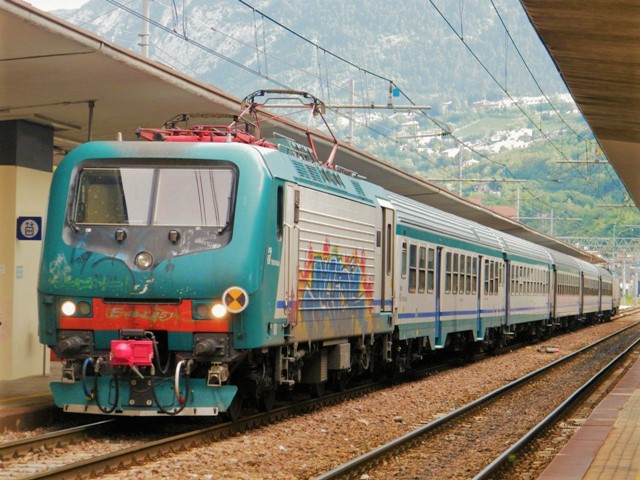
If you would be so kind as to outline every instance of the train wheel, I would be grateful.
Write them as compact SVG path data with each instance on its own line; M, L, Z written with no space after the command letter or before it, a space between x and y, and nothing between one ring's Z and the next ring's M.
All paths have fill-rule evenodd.
M309 384L309 391L312 397L315 398L319 398L323 396L325 392L325 388L326 384L325 382L315 382L317 383L313 383Z
M257 405L258 410L262 412L268 412L272 410L275 402L276 394L276 389L274 383L264 384L258 389L258 395L256 399Z
M243 407L242 393L239 391L235 396L226 412L226 416L230 421L234 421L238 420L241 416Z
M349 381L349 375L343 371L336 371L332 372L331 379L331 388L337 392L341 392L345 390L347 385Z

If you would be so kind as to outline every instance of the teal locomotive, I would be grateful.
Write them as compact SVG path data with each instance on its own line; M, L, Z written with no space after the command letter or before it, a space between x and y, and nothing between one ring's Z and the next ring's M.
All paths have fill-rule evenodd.
M243 404L269 411L278 392L302 387L319 396L327 385L341 389L354 376L408 369L428 353L443 348L492 347L523 336L538 335L588 319L609 319L618 307L617 281L608 270L451 215L392 193L348 171L318 163L312 150L284 137L263 141L236 127L198 126L183 130L140 131L142 136L155 141L91 142L74 149L60 164L53 177L39 283L40 338L63 362L62 379L51 384L55 404L66 411L118 415L238 415Z

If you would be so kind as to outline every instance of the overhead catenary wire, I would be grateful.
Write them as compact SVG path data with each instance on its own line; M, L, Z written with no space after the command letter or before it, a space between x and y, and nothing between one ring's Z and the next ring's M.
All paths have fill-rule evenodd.
M258 10L257 11L265 18L294 35L298 38L323 51L327 54L354 67L359 69L362 73L367 74L384 81L397 86L393 80L362 67L320 46L315 42L308 39L299 33ZM542 129L536 123L517 103L507 91L503 89L507 95L511 100L522 112L536 128L559 152L564 158L568 157L560 150L555 145ZM470 146L454 135L450 136L461 145L483 158L506 169L513 178L516 178L505 164L492 160L488 156L481 154L475 149ZM448 130L425 112L421 111L422 114L444 131ZM457 32L443 15L439 12L459 38L464 42L462 34ZM257 9L244 0L237 0L251 10ZM462 18L464 7L463 3L459 3L461 27L462 29ZM399 90L402 94L412 105L416 105L401 88ZM485 69L499 86L500 84L485 66ZM479 58L474 54L477 60L482 64ZM583 177L589 184L589 179ZM431 2L434 7L438 10L436 6Z
M449 27L459 39L467 50L503 93L529 121L545 139L564 159L568 160L566 155L552 140L547 133L543 130L541 126L537 124L531 116L513 97L504 87L496 77L459 33L458 33L449 20L433 1L433 0L428 1ZM598 191L600 189L591 180L579 171L576 170L583 180Z
M201 49L206 52L231 64L243 70L261 77L283 88L288 88L286 85L255 70L222 54L207 46L199 42L188 37L184 34L178 32L163 25L163 24L141 14L116 0L106 0L110 3L118 7L139 18L149 22L157 28Z
M266 66L268 56L266 49L265 19L271 22L302 40L314 46L324 56L324 80L322 77L322 68L318 64L318 76L306 71L304 73L314 76L319 79L320 84L324 83L327 90L327 95L331 95L330 85L333 86L329 81L328 66L327 57L330 56L356 69L364 78L365 84L368 78L372 77L377 79L397 86L391 79L372 71L346 59L341 56L336 54L301 35L293 30L253 7L247 2L243 0L239 0L240 3L253 11L262 18L264 51L263 60ZM266 79L266 80L284 88L290 88L281 82L271 77L266 70L263 73L260 69L256 70L232 59L207 46L188 37L186 33L186 27L187 23L186 18L183 21L183 33L175 32L168 28L163 26L157 22L147 19L153 25L201 49L250 73ZM478 156L492 163L503 167L504 172L510 174L514 179L515 177L505 164L494 160L488 156L481 153L463 141L455 135L451 134L452 139ZM436 119L430 116L425 112L421 111L420 113L440 128L443 132L449 129ZM531 122L552 145L566 158L552 141L530 116L527 116ZM121 8L127 5L114 0L109 0L109 2ZM412 105L416 105L402 89L398 89L403 95ZM464 9L463 1L461 0L460 7L460 19L462 27L462 16ZM140 18L140 16L135 10L125 8L123 9ZM249 45L249 47L254 49L259 50L258 45ZM364 91L368 96L369 90L368 85ZM187 15L183 6L183 17ZM234 41L240 41L236 37ZM364 123L369 124L368 119ZM362 96L364 105L364 101L365 96ZM583 179L588 181L583 175ZM343 88L338 85L337 88Z
M357 69L364 78L363 87L367 97L370 90L367 78L372 77L395 86L404 98L412 105L417 105L412 99L389 78L362 67L334 53L303 36L252 6L244 0L239 0L240 3L276 25L284 29L327 55L331 56ZM187 37L186 36L151 19L144 17L138 12L115 0L107 0L111 3L137 17L148 21L153 25L174 36L195 46L255 75L262 77L284 88L291 88L286 85L257 70L253 69L217 52L203 44ZM514 178L516 178L505 164L498 162L479 152L456 136L452 134L450 135L457 143L490 162L500 166ZM419 111L423 116L440 128L443 132L452 133L448 127L425 112ZM373 130L367 119L364 124L371 130L388 138L389 136L378 130ZM363 105L370 103L370 99L363 96ZM433 164L433 160L420 154L421 157ZM209 27L220 33L235 40L240 41L211 27ZM315 77L322 83L321 72ZM255 48L254 46L241 42L249 48ZM176 9L172 7L172 11L177 13ZM395 139L393 143L398 143Z

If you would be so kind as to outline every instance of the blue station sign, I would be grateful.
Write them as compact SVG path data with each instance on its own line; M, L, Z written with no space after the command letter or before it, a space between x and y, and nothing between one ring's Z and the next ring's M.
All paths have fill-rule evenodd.
M17 222L17 240L42 240L42 217L18 217Z

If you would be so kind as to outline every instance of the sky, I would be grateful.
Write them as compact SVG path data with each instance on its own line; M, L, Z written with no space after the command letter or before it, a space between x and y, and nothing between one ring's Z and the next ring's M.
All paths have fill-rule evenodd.
M29 3L38 8L45 11L49 11L59 9L70 9L77 8L88 2L88 0L26 0L27 3Z

